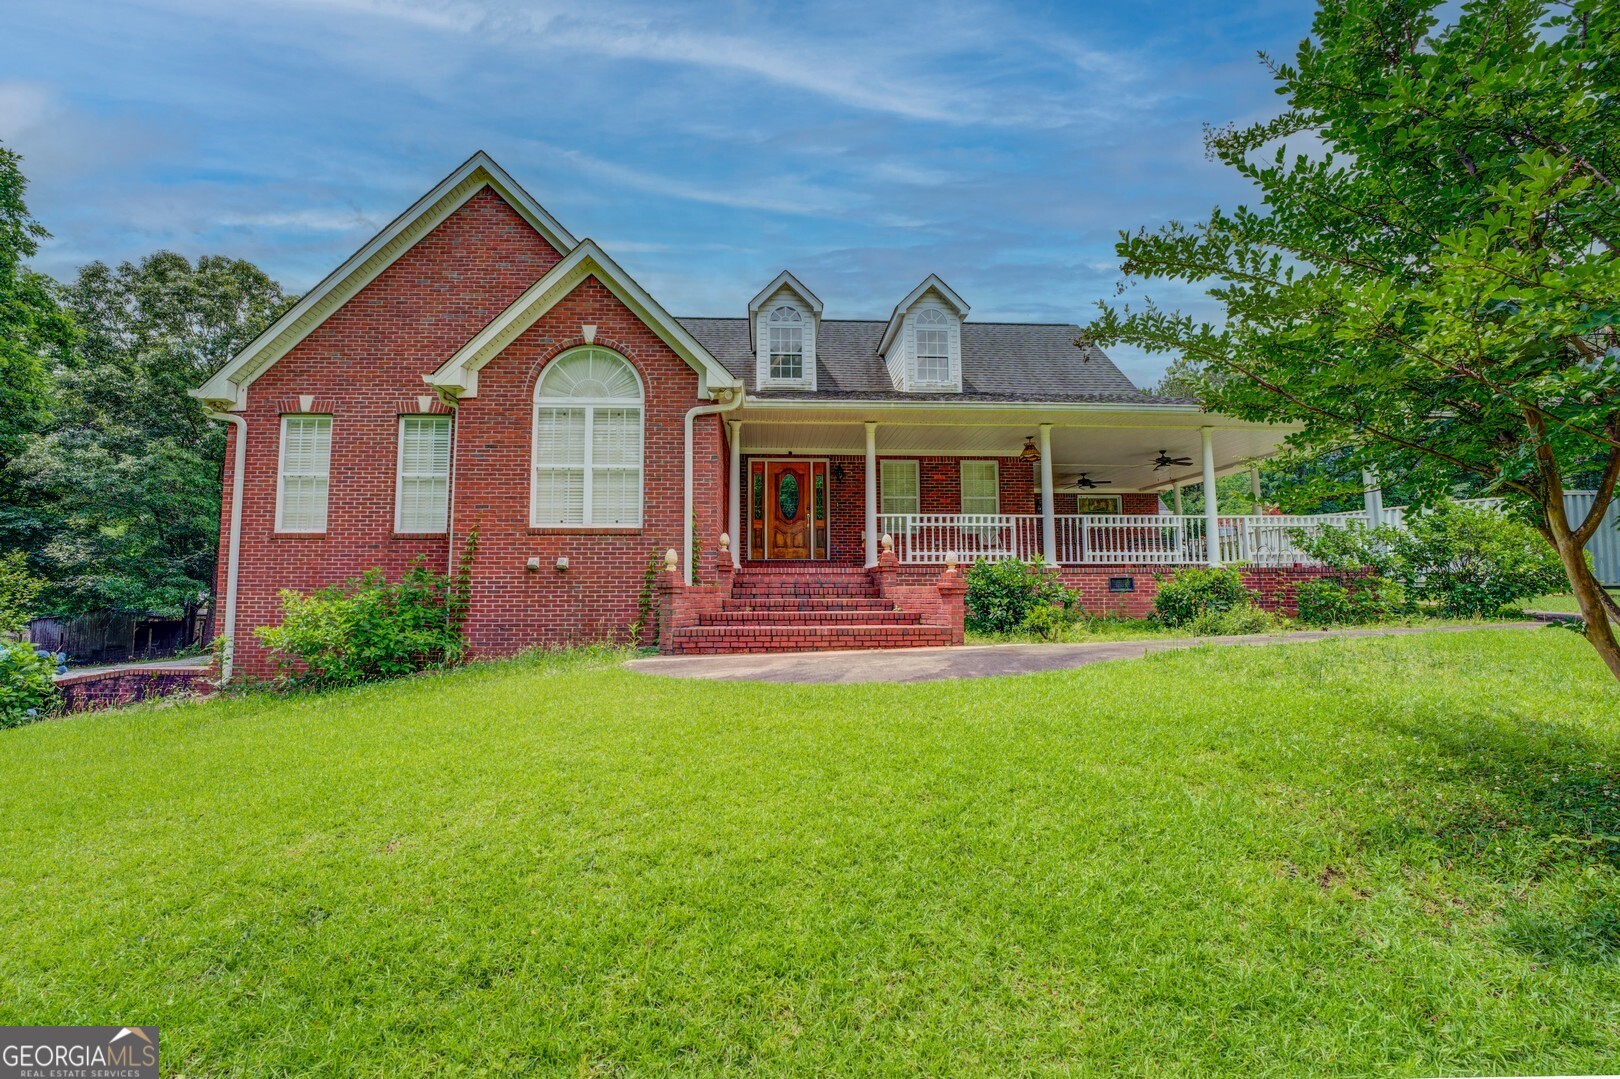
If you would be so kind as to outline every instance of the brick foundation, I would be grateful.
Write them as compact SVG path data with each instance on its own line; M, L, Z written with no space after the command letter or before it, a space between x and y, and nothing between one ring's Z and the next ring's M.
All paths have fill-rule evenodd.
M165 668L146 667L109 670L78 675L68 674L57 679L56 684L62 698L63 712L72 713L118 706L145 700L181 694L205 694L213 692L214 671L210 668L186 667Z

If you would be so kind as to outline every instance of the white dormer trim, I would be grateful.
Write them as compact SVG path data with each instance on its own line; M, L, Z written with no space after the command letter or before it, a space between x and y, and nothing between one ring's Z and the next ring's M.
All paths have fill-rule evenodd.
M892 383L900 392L962 392L961 325L969 310L960 297L935 275L931 275L896 306L882 338L880 348ZM930 332L938 330L944 334L944 353L918 347L937 344L940 340ZM944 357L943 376L936 365L927 363L929 356Z
M576 247L576 239L485 153L480 150L410 207L322 281L200 387L188 392L217 409L241 410L245 405L247 387L415 244L485 187L491 188L519 213L558 253L566 255Z
M756 359L755 385L758 390L785 389L814 391L816 387L816 346L823 307L822 302L788 271L784 271L750 301L748 309L751 341ZM798 316L802 337L802 373L800 378L773 377L771 371L771 333L774 313L788 308Z

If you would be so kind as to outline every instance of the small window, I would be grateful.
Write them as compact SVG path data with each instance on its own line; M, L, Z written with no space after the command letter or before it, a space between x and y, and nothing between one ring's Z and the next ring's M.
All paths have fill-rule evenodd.
M994 515L1000 513L999 498L998 467L995 460L965 460L960 463L961 471L961 513L966 514L981 514Z
M326 531L329 481L332 420L331 416L287 415L282 420L277 507L277 531L321 533Z
M882 460L880 464L880 513L885 516L915 514L920 513L920 501L918 471L918 462L914 460Z
M936 308L927 308L916 315L916 376L919 383L948 383L953 381L950 360L950 320L944 312Z
M410 533L439 533L447 531L451 435L451 421L448 416L427 415L400 417L398 475L395 531Z
M773 380L799 381L804 379L804 333L802 316L794 307L784 305L776 308L771 313L768 325L769 351L769 377Z
M1115 576L1108 579L1108 592L1113 593L1127 593L1135 591L1135 578L1130 576Z

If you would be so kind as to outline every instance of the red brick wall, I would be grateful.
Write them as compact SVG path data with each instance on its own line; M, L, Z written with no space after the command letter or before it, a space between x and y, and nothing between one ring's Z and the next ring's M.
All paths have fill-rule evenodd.
M1119 496L1121 500L1120 513L1154 515L1159 513L1160 496L1149 493L1136 493L1122 492ZM1055 512L1060 515L1071 515L1076 513L1077 495L1073 493L1057 493L1054 504ZM1095 493L1107 494L1106 490Z
M117 669L77 675L71 673L56 680L64 712L73 713L123 705L140 701L181 694L205 695L212 692L215 673L211 668L186 667L166 668L147 667Z
M560 255L493 191L485 188L411 248L249 387L244 414L248 425L241 568L235 645L237 670L252 677L272 674L272 663L251 629L279 620L278 592L286 587L307 590L354 576L372 566L396 576L419 554L441 570L447 563L447 542L443 536L397 535L393 532L398 414L428 390L423 379L560 259ZM299 395L314 395L317 408L333 415L331 471L327 532L319 535L276 535L274 529L280 413L297 410ZM222 511L218 594L224 595L231 460L224 471L227 504ZM527 406L514 422L526 428Z
M466 632L475 654L486 656L512 653L528 647L620 638L637 616L648 560L683 546L684 414L699 403L697 374L594 278L587 280L479 371L477 398L462 403L459 418L455 533L464 537L475 525L480 529ZM536 383L549 360L582 343L581 325L597 325L595 344L617 350L637 368L644 386L644 502L641 528L530 529L531 412ZM704 548L698 577L713 581L720 533L724 530L722 417L711 415L697 419L694 460L696 535ZM530 556L540 559L539 571L525 570ZM570 560L565 573L554 568L559 556Z

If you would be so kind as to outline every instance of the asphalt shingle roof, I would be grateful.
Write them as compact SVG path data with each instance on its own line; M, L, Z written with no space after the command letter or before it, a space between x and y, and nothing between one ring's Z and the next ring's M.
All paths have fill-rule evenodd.
M1082 351L1073 343L1080 330L1075 324L967 323L961 325L963 393L898 393L877 350L887 323L881 320L822 320L816 344L817 391L780 390L757 392L754 384L755 362L747 318L691 318L677 320L726 367L744 382L750 395L769 398L875 400L938 400L944 398L981 401L1064 401L1145 404L1187 403L1180 399L1155 397L1137 389L1099 348Z

